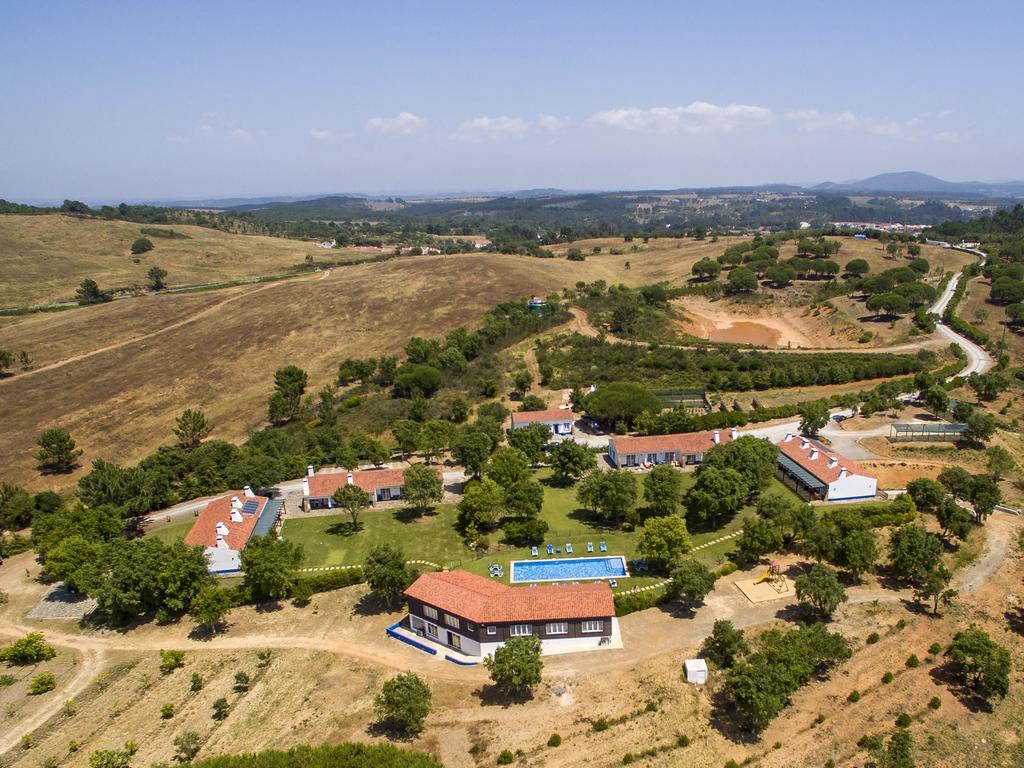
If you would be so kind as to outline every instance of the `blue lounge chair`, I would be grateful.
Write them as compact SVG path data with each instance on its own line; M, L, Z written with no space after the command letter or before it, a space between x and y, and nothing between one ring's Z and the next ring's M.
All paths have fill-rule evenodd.
M539 551L538 553L538 549L536 546L532 546L534 547L531 547L531 553L532 557L538 557Z
M587 552L589 553L593 553L594 551L594 546L593 542L588 542L587 545Z
M547 553L549 556L554 554L554 548L552 544L548 544L547 547Z
M562 548L556 548L556 553L561 554L562 552Z
M571 554L573 553L573 548L571 543L566 543L565 548L566 553Z
M600 552L605 553L609 550L607 550L607 545L605 541L600 541L599 544Z

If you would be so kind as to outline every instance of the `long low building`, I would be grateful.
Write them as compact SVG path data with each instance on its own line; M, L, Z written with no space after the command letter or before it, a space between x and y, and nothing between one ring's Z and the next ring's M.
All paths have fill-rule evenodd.
M603 582L594 583L513 587L464 571L422 573L405 592L409 605L409 628L423 637L472 657L483 657L490 654L511 637L535 635L541 638L544 653L591 650L610 645L615 626L613 594L609 585Z
M737 429L727 430L715 430L702 432L632 437L617 437L609 440L608 455L611 462L616 468L647 466L670 463L681 465L696 465L703 462L704 455L716 445L738 439Z
M877 493L877 479L855 462L809 438L789 434L777 444L780 450L777 459L777 474L780 480L805 498L830 501L846 501L873 498Z
M311 465L307 470L307 475L302 481L304 509L331 509L337 506L332 497L335 491L346 484L358 486L368 494L371 504L381 502L401 499L405 493L404 469L373 469L342 472L316 473Z
M535 411L515 412L511 414L511 430L524 428L538 423L546 425L554 436L572 435L574 422L580 417L571 410L559 409L547 409L549 410Z
M209 564L208 571L217 574L231 574L239 572L241 553L252 538L267 535L280 519L283 508L282 500L255 495L247 485L242 491L233 492L209 502L186 535L184 541L187 546L203 546Z

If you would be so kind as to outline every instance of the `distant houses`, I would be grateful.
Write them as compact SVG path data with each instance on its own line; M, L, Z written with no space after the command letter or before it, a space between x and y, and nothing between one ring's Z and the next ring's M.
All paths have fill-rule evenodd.
M524 428L537 423L546 424L554 436L564 436L571 435L573 431L573 425L580 416L570 410L554 409L538 411L514 412L511 416L511 430Z
M512 637L536 635L540 638L543 653L590 650L612 646L612 638L617 635L614 602L611 589L606 582L536 586L515 588L465 571L422 573L405 592L409 602L408 630L424 638L456 650L467 656L483 658Z
M659 464L696 465L703 462L704 455L716 445L737 439L738 431L734 428L730 430L714 430L701 432L633 437L616 437L609 440L608 455L612 465L618 468L655 466Z
M877 479L853 461L809 438L788 434L783 440L778 442L777 475L782 482L808 500L843 501L873 498L877 492Z
M233 492L209 502L183 540L188 546L202 546L209 562L208 571L217 574L231 574L240 571L240 554L252 538L267 535L279 521L283 510L283 501L254 494L250 487L246 486L242 491Z
M345 484L357 486L366 492L372 504L402 499L405 494L404 469L376 469L323 473L316 473L311 465L307 469L307 476L302 479L302 506L304 510L329 509L338 507L332 498L334 492ZM439 476L441 471L437 469Z

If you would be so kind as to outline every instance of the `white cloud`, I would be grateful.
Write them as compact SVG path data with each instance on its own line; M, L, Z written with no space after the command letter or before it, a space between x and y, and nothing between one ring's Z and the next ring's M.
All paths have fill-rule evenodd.
M312 139L319 142L333 142L345 139L351 138L352 134L348 132L340 132L330 129L311 128L308 133Z
M950 143L958 143L961 139L961 135L956 131L950 131L941 131L934 134L932 138L936 141Z
M258 131L242 127L216 113L210 113L203 116L202 120L190 131L168 135L165 139L170 143L184 145L200 140L208 142L217 141L241 144L254 144L266 134L262 131Z
M461 123L457 130L449 136L456 140L475 142L508 140L520 138L528 132L530 128L529 122L517 117L500 116L494 117L483 116L469 119Z
M537 125L541 130L549 132L554 132L562 130L569 126L570 122L569 118L565 117L559 117L541 113L537 121Z
M428 122L426 119L409 112L401 112L393 117L374 117L367 120L366 125L367 130L379 134L393 136L411 136L427 127Z
M609 127L636 132L661 133L688 133L692 134L730 131L765 123L772 118L772 111L765 107L740 104L718 105L701 101L696 101L685 106L641 108L634 107L613 109L596 113L590 118L591 122Z
M788 113L784 116L790 120L797 122L801 130L808 131L826 130L840 128L848 128L857 126L858 118L854 113L848 111L838 112L824 112L811 108L805 108Z
M931 133L929 126L934 120L946 117L951 112L945 111L934 116L926 113L904 120L859 115L849 111L835 112L825 112L810 108L806 108L787 113L784 117L797 124L799 130L806 132L841 130L860 132L869 135L913 141L928 139L947 142L960 140L956 131L947 130Z

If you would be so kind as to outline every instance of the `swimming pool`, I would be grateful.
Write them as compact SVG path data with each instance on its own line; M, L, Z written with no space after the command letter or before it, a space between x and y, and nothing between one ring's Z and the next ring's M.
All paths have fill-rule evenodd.
M512 562L510 568L510 583L565 581L619 578L628 577L625 558L620 556L588 557L538 560L521 560Z

